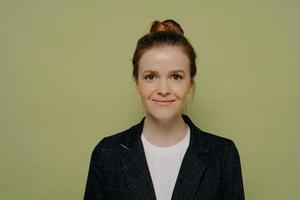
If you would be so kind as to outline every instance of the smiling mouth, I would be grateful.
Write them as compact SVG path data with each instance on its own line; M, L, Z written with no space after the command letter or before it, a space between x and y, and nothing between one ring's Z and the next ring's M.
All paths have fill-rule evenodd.
M154 102L159 105L169 105L174 102L176 101L174 100L151 100Z

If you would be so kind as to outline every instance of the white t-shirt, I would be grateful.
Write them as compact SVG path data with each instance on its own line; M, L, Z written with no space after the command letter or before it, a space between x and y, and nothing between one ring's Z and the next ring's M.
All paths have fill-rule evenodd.
M186 135L181 141L174 145L169 147L158 147L152 144L146 139L142 133L141 137L145 151L146 158L148 166L151 176L157 200L169 200L171 199L175 184L179 171L183 158L189 145L190 137L190 130L188 126L188 130Z

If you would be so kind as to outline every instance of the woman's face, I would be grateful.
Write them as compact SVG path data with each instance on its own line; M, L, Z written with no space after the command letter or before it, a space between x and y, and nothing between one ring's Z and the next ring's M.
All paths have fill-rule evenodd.
M146 111L146 116L151 117L157 120L164 121L174 119L180 115L184 106L186 96L193 86L194 81L191 80L190 73L189 59L180 47L168 46L164 46L160 47L155 47L145 52L139 60L139 70L138 79L136 85L138 92L139 93L144 107Z

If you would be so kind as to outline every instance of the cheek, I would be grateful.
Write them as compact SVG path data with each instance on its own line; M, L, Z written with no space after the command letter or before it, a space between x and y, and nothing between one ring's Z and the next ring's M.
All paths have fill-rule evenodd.
M139 93L143 98L147 98L148 97L152 94L154 90L153 86L141 84L137 87Z
M173 91L177 94L176 95L182 98L183 98L188 94L190 87L186 85L180 85L182 86L175 87Z

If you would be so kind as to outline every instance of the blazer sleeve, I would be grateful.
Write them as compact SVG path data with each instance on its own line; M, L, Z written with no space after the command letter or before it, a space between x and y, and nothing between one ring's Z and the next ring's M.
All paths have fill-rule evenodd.
M103 144L103 138L93 150L90 161L86 185L84 196L84 200L101 200L106 199L105 196L103 178L102 161L102 157L101 153Z
M239 154L237 149L236 146L232 140L229 140L229 144L225 152L224 160L222 184L222 200L244 200L245 198L243 185L243 181L241 168L241 164Z

